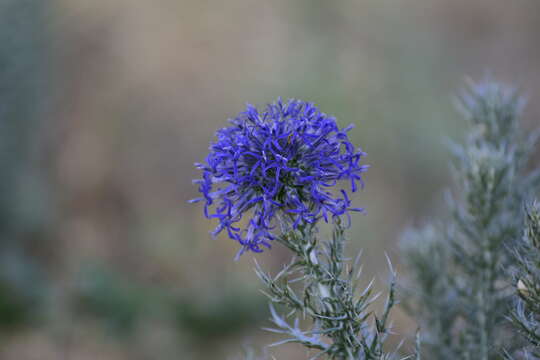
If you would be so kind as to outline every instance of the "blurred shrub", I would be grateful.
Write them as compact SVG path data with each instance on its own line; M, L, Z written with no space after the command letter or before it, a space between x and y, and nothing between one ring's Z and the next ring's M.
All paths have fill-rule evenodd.
M42 252L47 223L51 210L46 200L47 182L44 175L37 164L39 152L39 136L49 91L45 87L45 79L48 72L44 20L46 3L38 0L2 0L0 4L0 94L0 171L2 175L0 188L0 327L11 327L22 324L34 316L45 295L44 279L40 276L40 281L35 281L42 270L40 265L44 257Z
M217 340L225 337L232 336L242 331L253 328L255 324L260 322L268 316L264 299L259 295L255 293L248 293L244 290L236 289L236 291L229 291L225 294L216 294L218 297L213 297L211 301L188 297L181 298L175 301L173 308L176 323L180 330L187 333L194 341L203 342L210 340Z
M151 319L171 324L174 330L187 336L194 342L218 341L250 328L267 317L266 304L258 294L239 289L229 290L225 292L217 291L212 297L194 294L174 294L166 288L154 286L131 280L103 267L97 266L87 266L80 275L74 298L74 311L81 315L99 320L113 334L121 338L131 336L145 320Z
M26 294L21 293L14 289L12 282L0 281L0 326L5 329L12 329L29 322L32 317L33 302L31 297L25 296Z
M527 134L519 127L524 101L518 92L499 83L488 80L477 84L471 83L470 88L461 95L459 103L464 116L471 124L471 130L464 145L454 145L452 149L455 157L453 173L458 185L454 196L449 196L449 216L418 229L408 231L402 242L402 251L410 269L413 281L405 286L405 299L422 328L422 335L428 357L439 359L503 359L505 354L512 354L522 348L521 340L508 331L508 320L512 294L508 291L511 281L505 269L512 269L516 264L510 250L514 246L524 226L523 204L531 194L539 191L540 171L526 172L538 136Z
M128 280L123 278L118 274L97 266L92 266L84 269L81 273L79 282L74 299L75 311L84 316L89 316L100 320L105 327L115 335L120 337L132 335L136 327L138 318L144 313L144 308L149 300L146 298L147 290Z

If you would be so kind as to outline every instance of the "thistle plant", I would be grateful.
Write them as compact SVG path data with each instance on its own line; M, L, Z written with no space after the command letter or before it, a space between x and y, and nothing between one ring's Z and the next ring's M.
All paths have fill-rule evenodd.
M504 352L512 353L520 344L509 332L507 317L512 295L510 278L507 271L514 262L510 249L519 237L523 224L523 203L538 186L539 180L538 172L529 173L525 171L536 137L535 135L526 136L519 126L518 122L524 103L523 98L514 90L488 80L480 83L470 83L468 89L460 97L459 105L465 118L470 122L471 128L465 145L452 145L455 162L453 173L456 183L455 196L448 195L451 213L448 219L428 223L422 228L407 231L402 242L402 252L411 272L411 281L404 286L410 311L420 322L424 347L430 357L440 360L451 359L474 359L483 360L503 358Z
M262 252L262 246L270 248L270 241L276 238L272 231L277 221L282 232L300 225L316 223L321 217L328 221L329 217L335 218L352 211L362 210L350 207L350 201L345 191L340 192L342 196L335 196L327 190L334 187L339 179L350 179L353 193L357 188L356 182L361 180L360 174L368 168L358 162L365 153L355 149L348 140L347 133L353 126L340 130L334 119L318 111L316 107L306 102L291 100L285 105L280 100L268 106L261 114L255 107L248 105L246 110L230 121L231 125L218 131L216 135L219 140L211 145L205 164L196 164L203 172L203 179L195 180L203 197L191 201L196 202L205 200L204 212L206 217L219 219L219 224L212 234L216 235L226 228L229 236L241 244L240 255L245 251ZM248 223L245 228L234 226L246 216ZM212 206L215 212L209 211Z
M522 240L516 247L514 251L517 270L514 277L518 296L514 307L509 317L519 333L521 333L526 341L526 345L524 351L526 358L540 359L540 204L534 202L527 207L526 214L525 229Z
M361 175L368 167L360 162L365 153L351 145L347 133L353 126L340 129L335 119L321 112L312 104L292 99L286 103L279 100L260 111L251 106L230 121L231 125L217 132L217 141L210 146L210 152L204 164L196 164L203 173L203 178L195 181L203 197L193 201L204 201L204 214L209 218L216 218L219 223L213 234L226 230L229 236L240 244L239 256L247 251L262 252L264 247L270 248L272 240L281 244L292 252L293 258L277 275L272 276L257 266L256 271L266 287L265 292L270 300L270 309L275 327L267 330L285 335L285 339L272 345L294 342L312 350L313 358L342 359L391 359L397 357L396 353L387 353L383 346L390 332L389 313L395 302L393 280L391 284L385 308L381 316L373 316L368 308L374 299L371 284L361 291L356 287L359 275L358 260L351 264L344 254L345 230L350 223L350 213L363 210L353 206L346 189L340 187L340 180L347 180L353 193L363 184ZM318 239L318 225L321 220L332 222L334 228L331 240L320 243ZM284 315L278 314L277 305L287 309Z

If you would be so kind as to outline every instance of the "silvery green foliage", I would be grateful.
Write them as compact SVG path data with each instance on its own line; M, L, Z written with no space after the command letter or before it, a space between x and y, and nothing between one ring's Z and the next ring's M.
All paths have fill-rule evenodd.
M422 228L406 230L400 243L404 259L409 268L410 276L400 284L403 289L404 297L409 301L404 301L403 305L414 318L419 320L422 330L422 337L423 349L427 349L429 354L435 359L446 359L457 358L452 345L453 333L447 328L458 316L457 310L456 291L451 282L452 278L449 274L449 249L440 239L442 232L440 224L428 224Z
M319 244L316 237L316 229L314 225L303 226L280 237L279 241L293 252L294 258L275 276L270 276L257 265L257 273L266 286L265 293L270 300L270 307L274 328L267 330L284 335L285 339L271 345L276 346L287 343L298 343L309 349L314 350L312 359L320 358L331 359L398 359L397 350L389 353L383 346L390 332L389 314L391 309L396 304L394 286L395 273L390 265L392 278L384 310L380 316L374 315L369 308L376 297L372 292L371 282L366 288L358 289L357 282L361 274L361 269L358 265L359 256L353 264L344 257L345 232L338 222L335 226L331 240ZM279 314L275 305L280 305L288 310L286 314Z
M476 84L472 82L460 98L459 107L471 126L465 145L453 145L454 163L453 175L457 186L453 196L449 196L451 213L448 219L426 225L422 228L407 231L402 242L404 260L408 263L411 274L410 283L404 286L409 310L420 322L424 347L430 357L438 360L453 359L471 359L485 360L502 358L503 348L511 352L518 346L514 336L508 336L507 310L512 293L509 289L510 281L505 270L514 262L508 247L519 238L523 223L522 204L530 190L538 187L539 173L526 174L525 169L536 138L533 134L527 137L519 128L518 120L524 104L523 98L514 90L492 81L486 81Z
M510 319L518 331L523 335L527 342L524 352L529 359L540 359L540 204L536 202L527 207L526 220L526 225L522 241L518 244L515 250L515 255L517 271L515 277L515 283L519 297L516 301L513 310L510 315Z

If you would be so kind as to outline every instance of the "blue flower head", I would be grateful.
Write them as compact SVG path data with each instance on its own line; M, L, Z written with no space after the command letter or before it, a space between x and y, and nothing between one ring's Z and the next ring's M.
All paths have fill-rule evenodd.
M231 125L216 132L217 141L212 143L205 163L194 164L203 172L202 179L194 180L203 196L190 202L205 201L204 213L207 218L216 218L220 222L213 234L226 230L230 238L237 240L241 244L240 255L247 250L261 252L264 246L270 248L270 241L276 237L274 230L278 223L282 230L296 228L302 224L313 223L322 218L327 222L343 215L349 216L349 211L363 211L359 208L353 208L347 193L343 188L337 192L331 190L340 180L349 179L352 192L357 191L357 182L363 186L361 173L367 170L368 165L361 165L360 160L366 154L349 143L347 133L353 126L339 129L335 119L319 111L313 104L297 100L290 100L285 104L280 99L260 111L250 105L235 118L229 120Z

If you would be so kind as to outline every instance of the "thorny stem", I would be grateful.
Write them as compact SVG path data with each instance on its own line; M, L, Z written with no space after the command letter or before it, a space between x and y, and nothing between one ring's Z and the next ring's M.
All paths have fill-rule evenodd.
M331 240L319 243L316 236L316 227L311 224L304 224L277 239L294 253L295 259L273 278L258 267L256 272L267 286L266 293L272 303L282 304L292 310L282 319L271 306L273 321L279 328L268 330L290 336L290 338L277 343L295 342L320 351L313 359L323 356L333 360L373 360L392 359L397 357L396 352L384 353L383 344L389 334L388 315L395 302L394 297L394 282L390 286L390 290L383 314L379 317L369 311L368 307L374 299L371 292L371 284L361 291L356 291L358 278L360 273L357 262L350 264L344 257L344 247L345 237L343 228L337 219ZM299 324L296 319L294 326L289 325L285 318L298 314L311 319L313 325L312 329L305 331L298 328ZM303 285L303 296L298 296L291 285L300 279Z
M305 250L307 254L308 252L309 254L309 259L313 265L319 266L319 260L317 256L317 253L315 249L309 250L309 246L306 246ZM320 294L323 299L326 298L330 297L330 293L328 287L320 282L318 284L318 288L320 292ZM328 306L331 311L331 305L328 305Z

